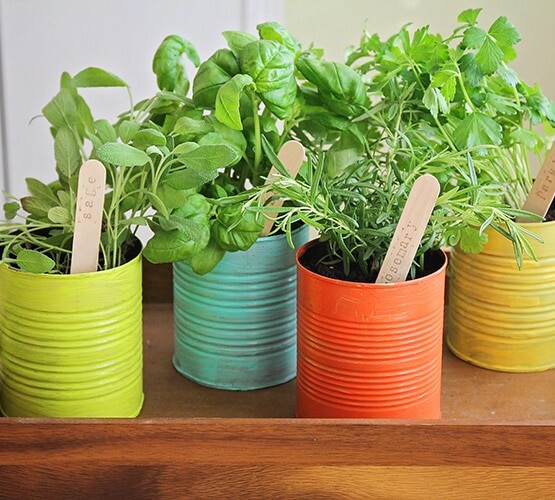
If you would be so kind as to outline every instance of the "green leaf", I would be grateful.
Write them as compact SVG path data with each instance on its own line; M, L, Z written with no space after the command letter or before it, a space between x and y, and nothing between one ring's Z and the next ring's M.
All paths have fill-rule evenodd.
M147 243L143 252L144 257L149 261L156 264L161 263L167 263L188 260L203 249L209 237L204 236L202 239L196 240L188 238L185 234L177 230L167 232L163 231L156 232Z
M67 209L60 206L50 208L47 215L49 220L56 224L69 224L71 221L71 215Z
M225 49L219 49L208 59L200 65L193 81L193 101L195 105L204 108L213 109L215 106L217 93L222 85L229 81L232 77L240 72L239 64L232 51Z
M216 242L211 239L205 248L191 258L190 263L194 272L200 275L206 274L214 269L224 256L225 252Z
M223 124L212 115L208 118L215 130L216 135L208 134L203 137L199 142L199 144L222 144L230 146L234 149L239 157L243 156L245 154L247 147L247 141L242 132L228 127ZM216 140L218 136L224 139L220 139Z
M184 206L175 211L173 215L178 218L189 220L188 226L190 230L194 223L196 227L193 235L191 231L182 232L176 229L170 231L156 230L154 235L147 243L144 250L144 256L150 261L154 263L173 262L190 259L204 248L205 248L210 239L210 235L209 214L211 209L210 205L202 195L196 194L190 196Z
M168 155L169 154L169 150L166 146L160 147L153 145L149 146L147 146L145 150L146 154L150 156L157 156L164 157Z
M81 95L77 95L77 119L78 121L77 126L80 134L83 138L85 136L85 132L93 133L95 129L94 128L94 119L92 115L91 111L88 105Z
M58 199L50 187L39 180L32 178L25 178L26 185L28 190L31 195L38 198L42 198L48 200L53 203L57 203Z
M104 144L96 150L96 155L99 160L115 165L126 167L141 166L146 164L149 160L148 154L132 146L114 142Z
M20 269L27 272L36 273L46 273L52 270L55 266L55 262L47 256L39 252L34 250L23 249L17 254L16 262Z
M497 70L497 74L509 85L514 88L516 88L517 84L520 83L520 79L516 71L502 63Z
M184 142L184 143L177 145L172 152L176 156L189 153L193 150L198 148L199 146L197 143L193 142Z
M489 29L488 34L493 37L501 49L504 50L513 46L521 40L520 32L508 21L506 17L503 16L496 19Z
M167 184L163 184L158 187L157 193L156 193L158 197L166 207L170 210L178 208L182 206L186 203L187 199L190 194L186 191L173 188Z
M180 161L184 166L207 170L215 170L219 168L229 166L238 160L235 150L228 146L224 145L204 145L185 153L176 155Z
M11 220L12 219L16 216L18 211L20 207L19 203L15 202L8 202L3 204L4 215L7 220Z
M457 82L457 67L452 63L448 63L443 66L441 70L435 73L432 78L431 86L436 87L441 89L441 93L447 103L451 102L455 95Z
M240 107L240 100L246 88L255 88L253 79L249 75L238 74L220 87L216 97L215 110L215 116L221 123L235 130L243 130L243 125L241 120Z
M121 224L125 226L148 226L148 220L144 217L138 216L134 216L136 217L131 217L127 219L120 221L120 225Z
M297 66L303 77L316 86L325 106L336 113L343 116L355 116L360 114L368 103L365 86L360 75L351 68L343 64L318 60L310 57L300 57L297 62Z
M470 27L464 32L463 41L463 46L478 50L475 56L475 61L485 74L491 74L499 68L503 60L510 60L516 55L512 46L520 40L520 35L511 23L504 17L499 17L491 26L487 33L482 29L475 26Z
M77 105L71 92L67 89L61 89L55 97L42 109L42 113L55 129L65 126L71 127L75 125L77 117Z
M73 78L72 83L77 87L128 87L128 84L119 77L103 69L95 67L89 67L77 73Z
M257 25L257 29L261 38L267 40L275 40L286 47L295 54L301 50L301 43L294 37L280 24L276 22L266 22L261 24Z
M53 205L49 200L43 198L39 198L32 196L28 196L21 198L21 205L23 209L32 215L36 217L46 217L48 214L48 212Z
M475 112L463 119L456 128L453 133L453 138L456 145L459 149L471 148L484 145L500 145L502 138L502 129L500 125L491 118L483 113Z
M60 190L61 191L57 191L57 195L59 202L60 205L68 210L68 211L72 209L72 203L70 194L68 192Z
M155 129L143 129L135 134L133 141L133 146L139 149L144 150L150 146L165 146L167 142L166 136L161 132Z
M189 82L186 75L186 71L182 59L184 53L196 68L201 62L195 47L188 41L176 35L168 35L162 42L158 48L154 56L152 68L157 77L157 83L160 90L174 91L179 93L186 94L189 88Z
M511 132L511 137L516 143L523 144L527 147L533 149L538 145L539 139L538 135L535 131L519 128Z
M263 227L263 217L261 213L252 211L246 211L242 210L242 205L238 204L234 204L221 207L217 214L217 218L212 227L212 233L216 243L224 250L229 251L246 250L251 247L258 238Z
M202 234L202 228L193 221L183 217L172 214L171 213L168 219L160 219L160 227L165 231L170 231L177 230L186 238L190 240L198 240Z
M139 130L141 126L141 124L135 121L125 120L119 124L118 131L119 136L123 143L127 143L131 142Z
M268 109L279 118L283 119L289 116L297 94L297 87L295 77L295 70L294 55L288 48L273 40L259 40L246 46L242 52L239 61L242 72L251 77L256 86L256 91Z
M477 229L469 227L465 227L461 229L460 234L459 245L462 251L470 253L479 253L487 242L488 241L488 237L487 233L482 233Z
M457 81L456 77L453 76L446 81L441 87L441 93L445 100L446 104L451 102L455 96ZM448 110L445 112L448 113Z
M471 27L464 32L463 41L463 45L470 48L475 49L480 49L487 37L487 33L481 28L475 27Z
M488 75L496 71L503 59L504 54L495 41L488 36L485 39L479 51L476 53L475 60L485 74Z
M166 181L168 185L176 190L181 190L196 189L218 177L218 170L207 170L199 168L189 168L185 170L174 172L168 175Z
M163 217L167 219L170 214L168 208L160 198L156 194L151 192L147 192L147 196L153 208Z
M198 120L187 116L183 116L177 120L173 130L173 134L185 136L185 140L191 140L199 136L202 136L215 130L211 124L204 120Z
M475 60L475 54L467 53L461 57L460 62L460 66L470 85L475 87L479 85L484 77L484 75L480 67Z
M364 146L359 139L349 131L342 133L340 138L328 151L324 159L324 167L326 174L330 177L335 177L345 170L349 166L354 164L364 156Z
M80 149L76 141L74 133L68 128L64 126L57 131L54 141L54 154L56 162L56 169L58 173L66 178L70 178L80 168L82 161Z
M240 31L223 31L222 34L226 40L229 47L233 53L237 56L243 50L245 46L257 40L257 38L252 34Z
M117 141L117 134L114 128L106 119L95 120L94 124L97 134L98 138L100 139L102 143L115 142Z
M465 10L458 15L457 21L462 23L475 24L480 13L482 9L481 8L478 8L474 9L469 9Z
M423 97L423 104L429 109L432 116L437 117L440 110L443 114L448 114L450 110L445 98L439 89L435 88L430 85L426 90Z

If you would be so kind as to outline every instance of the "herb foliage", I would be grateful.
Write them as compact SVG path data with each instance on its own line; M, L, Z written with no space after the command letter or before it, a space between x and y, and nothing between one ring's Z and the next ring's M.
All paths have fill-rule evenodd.
M384 42L375 34L364 33L358 46L347 50L347 69L364 81L364 99L351 101L357 105L347 108L335 105L334 98L341 94L333 87L341 78L331 80L332 71L329 64L310 58L310 63L328 67L324 77L315 78L309 69L302 72L311 108L293 133L311 148L312 165L296 180L283 176L270 190L294 202L292 207L279 211L278 227L287 230L294 221L301 220L318 229L328 249L326 261L332 264L342 263L345 275L349 275L353 266L371 279L381 265L412 184L419 175L430 172L439 179L442 190L411 270L412 277L422 265L426 251L459 244L464 251L479 252L487 241L486 227L490 226L512 240L518 264L525 253L533 254L527 238L535 236L513 221L531 186L529 154L545 157L551 137L537 132L534 126L542 123L549 130L555 121L554 107L537 86L526 85L508 64L516 55L514 47L521 37L507 18L500 17L486 30L476 25L480 8L460 13L459 24L448 38L429 33L428 26L410 32L407 26Z
M107 170L107 192L105 198L100 248L99 270L110 269L123 263L127 250L139 226L162 227L172 237L166 249L176 259L190 258L206 245L209 239L209 219L210 207L203 197L189 191L217 175L217 169L236 161L237 152L225 145L199 144L193 141L178 145L175 140L179 130L164 134L158 125L144 119L152 107L176 98L164 90L150 100L131 107L114 126L104 119L94 119L88 105L78 91L85 87L129 87L122 79L102 69L90 67L72 77L66 73L62 74L60 91L42 110L51 127L58 180L48 184L32 178L26 179L29 195L19 199L5 193L9 200L4 206L5 220L0 223L1 261L25 271L40 273L69 273L76 205L77 181L80 166L87 158L95 158L103 162ZM170 77L181 86L185 85L182 74L170 72Z

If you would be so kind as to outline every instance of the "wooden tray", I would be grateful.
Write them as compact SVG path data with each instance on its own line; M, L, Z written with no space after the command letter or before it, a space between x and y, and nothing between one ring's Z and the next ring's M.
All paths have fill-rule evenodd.
M0 418L0 498L315 498L534 498L552 498L555 487L555 370L533 374L507 374L480 369L464 363L445 351L442 407L443 419L436 421L339 420L294 419L295 381L269 389L240 393L202 388L179 375L170 364L173 350L173 321L171 301L171 266L145 266L144 306L145 404L139 419L32 419Z

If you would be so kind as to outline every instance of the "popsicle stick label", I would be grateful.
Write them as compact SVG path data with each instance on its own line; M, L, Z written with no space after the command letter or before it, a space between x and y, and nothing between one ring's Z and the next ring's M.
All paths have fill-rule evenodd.
M424 174L416 180L410 192L378 276L376 283L395 283L405 281L419 245L423 236L440 191L440 185L436 178L429 174Z
M278 158L289 173L291 177L295 178L303 163L305 155L304 147L298 141L290 140L283 145L278 153ZM275 221L270 219L277 217L277 212L267 213L268 214L261 235L266 236L271 230ZM265 184L270 184L279 174L278 170L273 166L270 171ZM274 200L267 206L280 207L283 205L284 200ZM270 192L261 200L261 205L274 194Z
M534 213L543 217L545 216L555 196L555 143L546 160L542 166L534 182L531 190L522 208L524 210ZM529 219L525 217L518 217L516 222L523 222Z
M72 274L95 272L98 266L99 247L101 231L106 179L106 173L104 165L96 160L88 160L82 166L79 173L76 212L70 272Z

